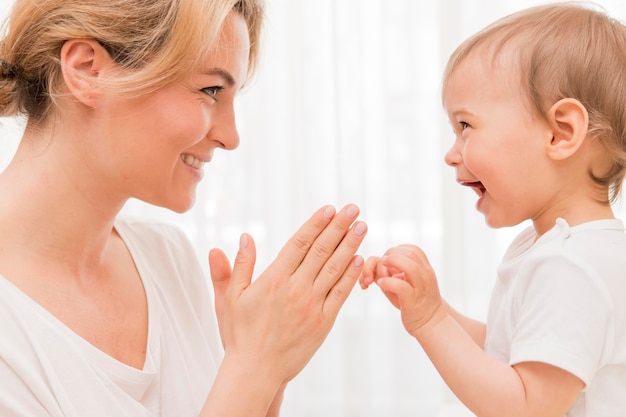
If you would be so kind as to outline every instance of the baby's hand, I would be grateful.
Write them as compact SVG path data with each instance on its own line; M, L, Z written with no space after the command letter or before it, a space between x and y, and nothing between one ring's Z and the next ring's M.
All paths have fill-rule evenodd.
M375 256L371 256L366 261L359 278L359 282L362 289L366 289L380 278L393 277L399 277L402 273L402 271L396 269L392 266L387 266L381 262L381 257Z
M439 319L447 314L439 290L435 274L426 256L421 249L413 245L402 245L389 249L383 257L378 259L375 266L366 264L367 273L363 272L361 279L361 286L369 281L363 279L374 275L374 280L393 304L400 309L404 327L411 335L415 336L420 328L433 319ZM370 271L377 271L370 275Z
M359 283L362 289L366 289L380 277L388 277L389 275L387 268L383 266L380 262L381 258L377 256L372 256L367 259L365 263L362 271L359 278Z

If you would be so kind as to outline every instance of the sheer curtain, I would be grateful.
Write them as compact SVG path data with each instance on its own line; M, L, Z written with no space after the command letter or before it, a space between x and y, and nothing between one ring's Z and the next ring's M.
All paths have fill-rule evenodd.
M416 243L426 251L438 275L443 296L456 308L475 318L484 319L497 264L512 236L524 225L499 231L487 228L481 215L474 210L475 194L456 185L454 171L443 163L443 155L454 139L440 104L440 77L447 57L460 41L500 16L540 2L527 0L441 0L433 3L410 0L268 0L261 65L256 76L239 98L237 113L242 145L235 152L218 152L207 171L194 208L181 216L131 200L125 209L126 213L178 223L194 241L203 260L209 248L218 246L234 257L239 236L244 230L254 235L258 248L257 273L271 261L285 241L314 210L328 202L339 207L351 201L359 205L370 230L360 252L364 256L380 254L389 247L404 242ZM287 389L282 416L287 417L329 416L333 417L423 416L458 417L470 415L448 390L414 339L404 332L399 315L375 286L367 291L354 289L325 344ZM0 148L0 169L8 162L20 135L20 120L2 120ZM618 0L602 0L598 3L616 17L626 21L626 6ZM12 1L0 0L4 11Z

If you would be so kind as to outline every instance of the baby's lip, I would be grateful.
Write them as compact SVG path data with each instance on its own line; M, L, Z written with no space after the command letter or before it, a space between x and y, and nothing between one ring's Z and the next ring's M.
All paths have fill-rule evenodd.
M486 189L482 183L483 182L477 181L468 181L460 180L458 181L460 185L469 187L473 189L480 196L484 194L486 190Z

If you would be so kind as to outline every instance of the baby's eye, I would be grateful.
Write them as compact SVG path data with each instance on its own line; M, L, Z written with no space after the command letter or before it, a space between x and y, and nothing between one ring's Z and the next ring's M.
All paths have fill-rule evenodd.
M460 122L459 122L461 129L464 130L470 127L469 123L462 121Z
M202 89L203 92L215 100L218 93L223 90L223 87L217 86L210 86L212 87L207 87Z

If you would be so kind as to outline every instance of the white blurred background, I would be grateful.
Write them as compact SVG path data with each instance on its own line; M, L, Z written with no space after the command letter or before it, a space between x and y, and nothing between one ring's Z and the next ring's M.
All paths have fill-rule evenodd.
M250 87L242 93L237 104L241 144L235 152L218 152L201 183L195 208L182 216L131 200L125 209L128 213L180 224L195 242L203 261L210 247L221 247L234 257L240 232L252 233L258 245L257 273L263 270L298 226L320 206L331 203L339 208L350 201L359 205L370 230L360 252L364 256L379 254L398 243L411 242L423 247L437 272L444 297L459 310L478 319L484 319L497 264L512 237L525 225L503 230L490 230L474 207L475 193L456 185L454 171L443 163L444 154L454 139L440 104L440 79L447 57L462 40L501 16L541 2L526 0L445 0L424 2L413 0L268 0L260 68ZM366 291L355 288L327 340L302 373L287 388L282 417L461 417L470 415L448 390L414 339L404 332L399 315L375 286ZM0 170L8 163L21 134L21 121L0 118ZM626 20L626 4L621 0L601 0L597 3L618 19ZM13 0L0 0L0 12L6 16ZM622 217L621 205L615 211Z

